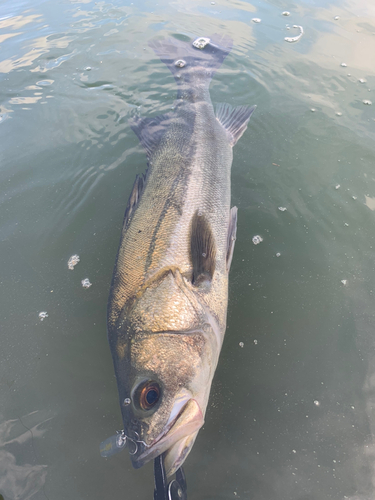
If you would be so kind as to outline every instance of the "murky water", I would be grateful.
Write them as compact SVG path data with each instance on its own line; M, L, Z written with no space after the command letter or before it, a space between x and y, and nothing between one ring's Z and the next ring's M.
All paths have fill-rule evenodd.
M324 500L365 500L375 498L375 267L374 263L375 225L375 6L366 0L237 1L183 0L150 2L70 0L5 0L0 3L0 280L1 340L0 363L0 492L6 499L152 499L152 464L133 471L126 452L105 460L99 456L99 443L122 427L112 363L106 337L106 302L124 211L135 175L145 170L146 158L127 121L135 112L150 117L173 107L176 88L173 77L148 46L148 40L160 35L207 36L214 32L230 34L235 47L210 85L213 102L258 105L247 131L234 150L232 202L240 208L237 239L231 274L228 330L213 387L206 422L186 463L189 499ZM81 261L69 270L68 259L76 253ZM285 41L300 34L298 42ZM263 238L256 246L253 237ZM86 278L93 286L83 287Z

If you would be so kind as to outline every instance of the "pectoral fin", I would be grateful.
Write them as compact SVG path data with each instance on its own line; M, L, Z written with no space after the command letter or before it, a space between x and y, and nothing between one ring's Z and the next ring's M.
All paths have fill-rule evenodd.
M144 189L145 182L147 175L147 170L145 174L137 175L131 192L125 212L124 218L123 229L125 230L130 219L135 209L138 204Z
M230 219L228 228L227 251L226 263L227 265L227 271L229 272L232 260L234 249L236 237L237 225L237 214L238 210L237 207L233 207L230 211Z
M251 116L256 108L256 105L250 107L244 106L232 107L231 105L224 103L217 104L216 113L216 118L229 134L231 147L233 147L245 131Z
M215 269L216 247L213 233L209 222L204 215L200 215L198 211L194 215L192 220L191 231L190 252L193 269L192 283L197 286L204 281L212 279Z

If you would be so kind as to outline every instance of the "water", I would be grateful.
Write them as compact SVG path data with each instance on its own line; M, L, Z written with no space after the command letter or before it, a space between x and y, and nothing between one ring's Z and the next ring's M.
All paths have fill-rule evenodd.
M231 273L228 330L213 387L205 425L186 463L189 499L319 500L332 499L368 500L375 497L375 397L374 294L375 128L374 99L375 7L365 0L239 1L160 0L156 2L4 0L0 7L0 239L1 243L0 462L0 492L6 499L152 499L152 464L134 472L126 452L105 460L99 456L99 443L122 427L112 363L106 337L106 302L124 212L135 175L144 171L146 158L127 122L132 115L153 116L170 110L177 89L172 76L146 44L155 36L178 35L196 38L217 32L231 35L235 46L211 84L212 101L258 106L247 131L235 148L232 176L233 203L239 207L237 239ZM293 44L283 40L301 33L294 25L303 27L303 36ZM81 261L70 271L67 260L76 253ZM254 235L264 239L258 246L252 243ZM86 289L80 284L86 277L92 285Z

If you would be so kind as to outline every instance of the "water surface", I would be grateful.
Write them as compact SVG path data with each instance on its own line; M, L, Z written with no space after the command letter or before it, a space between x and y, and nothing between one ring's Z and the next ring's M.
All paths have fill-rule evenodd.
M216 32L231 35L235 46L211 84L212 102L259 105L244 136L235 147L232 174L232 202L239 207L238 237L231 271L228 329L213 387L205 425L186 463L189 499L316 500L367 500L375 497L375 395L374 297L375 123L375 7L363 0L240 1L164 0L153 2L70 0L4 0L0 7L0 311L0 492L6 499L152 499L152 464L134 472L126 452L107 460L99 456L99 443L122 427L114 375L106 334L106 302L124 212L135 175L145 170L146 158L127 121L135 114L153 116L171 109L177 88L172 76L147 45L156 36L204 37ZM303 26L304 34L296 44L283 40L300 32L293 25ZM68 270L67 261L75 253L82 258L74 270ZM80 282L87 277L93 285L86 290ZM251 241L256 234L264 239L258 246ZM42 322L37 315L44 310L49 315Z

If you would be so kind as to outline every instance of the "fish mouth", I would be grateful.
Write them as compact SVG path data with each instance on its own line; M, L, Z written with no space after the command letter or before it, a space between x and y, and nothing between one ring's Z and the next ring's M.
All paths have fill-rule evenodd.
M172 475L182 464L189 452L193 444L198 431L202 426L204 422L203 414L196 400L191 398L182 407L176 416L173 415L173 409L171 414L174 418L170 419L161 433L147 446L146 450L137 457L132 456L132 463L135 468L139 468L151 460L166 452L166 472L168 476Z

